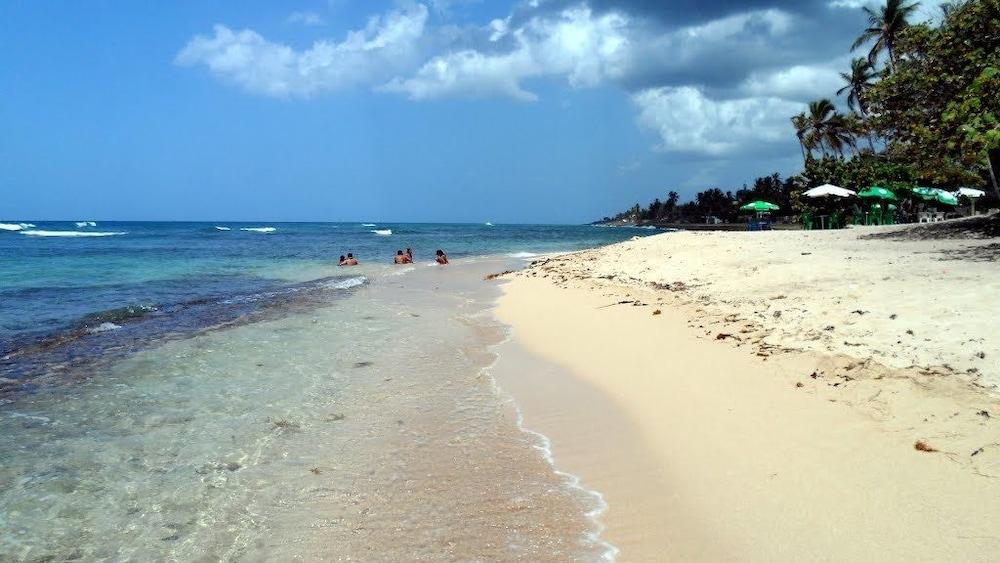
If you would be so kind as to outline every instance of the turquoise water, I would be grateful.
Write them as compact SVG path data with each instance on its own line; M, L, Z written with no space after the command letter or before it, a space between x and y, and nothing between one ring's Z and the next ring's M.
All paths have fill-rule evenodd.
M18 379L30 390L30 378L49 371L51 364L82 361L107 353L110 347L122 354L140 344L256 315L279 302L330 298L323 290L349 278L376 275L379 268L390 263L397 249L413 248L416 262L432 260L434 251L441 247L453 258L489 255L512 255L571 250L617 241L650 231L586 226L373 224L295 223L166 223L103 222L79 226L74 222L45 222L3 223L18 230L0 230L0 366L8 379ZM362 268L330 269L340 255L352 252L361 260Z
M532 253L572 250L650 233L643 230L548 226L299 224L101 223L85 226L33 222L38 226L0 232L0 336L3 344L0 416L0 553L12 560L503 560L602 560L614 551L596 536L600 498L554 473L536 436L520 430L516 408L482 371L493 361L492 347L507 336L488 312L499 288L483 275L520 266ZM389 264L397 248L413 247L417 263L403 267ZM335 258L349 251L360 257L360 267L339 268ZM430 261L437 247L448 252L454 264L441 268ZM68 235L64 233L123 233L104 236ZM272 232L239 230L268 227Z

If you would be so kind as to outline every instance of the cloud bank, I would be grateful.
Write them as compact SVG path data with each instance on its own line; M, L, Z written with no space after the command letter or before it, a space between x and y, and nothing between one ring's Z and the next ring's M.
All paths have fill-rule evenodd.
M571 89L605 87L621 89L635 105L638 126L659 136L656 150L719 156L736 153L750 154L766 145L795 146L787 119L812 98L831 95L840 86L839 72L847 66L846 49L851 37L838 35L833 47L816 33L837 33L836 17L851 17L844 29L857 29L861 0L757 1L736 4L714 0L681 0L667 8L653 2L569 2L534 0L515 4L506 17L475 25L456 26L443 21L449 3L413 4L370 17L365 25L336 40L320 40L301 50L270 40L251 29L235 30L219 23L210 35L195 35L176 56L176 65L202 68L222 81L252 93L278 97L308 97L361 88L418 101L451 98L499 98L528 103L539 99L539 85L547 81ZM310 26L324 23L318 14L295 12L287 21Z

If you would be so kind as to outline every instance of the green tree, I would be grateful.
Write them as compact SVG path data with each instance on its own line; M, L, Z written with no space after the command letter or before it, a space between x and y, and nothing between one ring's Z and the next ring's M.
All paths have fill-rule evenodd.
M1000 143L1000 6L1000 0L970 0L953 6L940 26L924 24L910 26L899 35L896 47L899 56L896 70L871 87L866 98L873 127L883 132L887 143L886 153L890 160L908 165L922 182L943 186L984 185L988 177L987 149Z
M868 16L869 25L855 41L850 49L853 51L872 40L875 41L870 50L868 56L869 62L874 65L883 51L887 54L890 69L895 70L898 61L897 44L898 38L909 25L909 18L919 6L919 2L908 3L904 0L886 0L886 4L877 11L865 6L864 10Z
M862 114L866 113L864 102L864 93L873 85L873 81L877 76L872 63L864 58L853 58L851 65L851 73L839 73L847 84L837 91L837 95L842 95L847 94L848 107L851 109L857 109Z

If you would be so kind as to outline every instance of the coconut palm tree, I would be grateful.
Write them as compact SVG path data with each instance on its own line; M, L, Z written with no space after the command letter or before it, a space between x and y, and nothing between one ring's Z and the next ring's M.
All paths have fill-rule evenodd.
M829 131L832 125L831 121L837 114L835 107L830 99L824 99L813 101L809 103L807 116L807 129L806 138L811 140L818 145L824 155L827 151L827 146L831 140L836 141L836 136L830 136ZM836 146L830 146L830 150L837 150Z
M801 113L791 118L791 123L795 129L802 153L804 162L808 161L812 156L812 150L814 147L811 137L808 135L809 131L809 121L805 113Z
M863 96L866 90L873 85L872 81L876 78L877 74L870 62L864 58L853 58L851 65L851 73L840 73L840 76L845 80L846 84L837 91L837 95L841 95L848 94L847 99L849 108L853 110L857 107L861 114L866 114L863 100Z
M869 18L869 25L855 41L851 46L852 51L871 40L875 40L868 56L869 63L874 64L879 56L883 51L887 53L890 70L895 70L897 60L895 50L896 41L899 36L909 25L908 18L914 14L920 2L913 2L907 3L907 0L886 0L886 5L879 8L878 12L868 7L863 7Z

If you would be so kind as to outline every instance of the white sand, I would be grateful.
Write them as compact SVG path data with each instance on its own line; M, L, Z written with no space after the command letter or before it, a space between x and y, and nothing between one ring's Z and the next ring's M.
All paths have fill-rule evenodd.
M994 263L942 260L961 248L989 242L859 240L859 231L748 233L671 233L549 260L518 274L506 287L497 315L513 327L515 338L495 369L500 381L522 403L527 424L551 436L557 463L606 495L605 537L622 549L620 560L685 560L994 561L1000 549L1000 403L991 389L998 381L997 307L989 300L1000 286L1000 272ZM524 355L546 360L570 376L524 370ZM916 451L918 440L939 451Z

